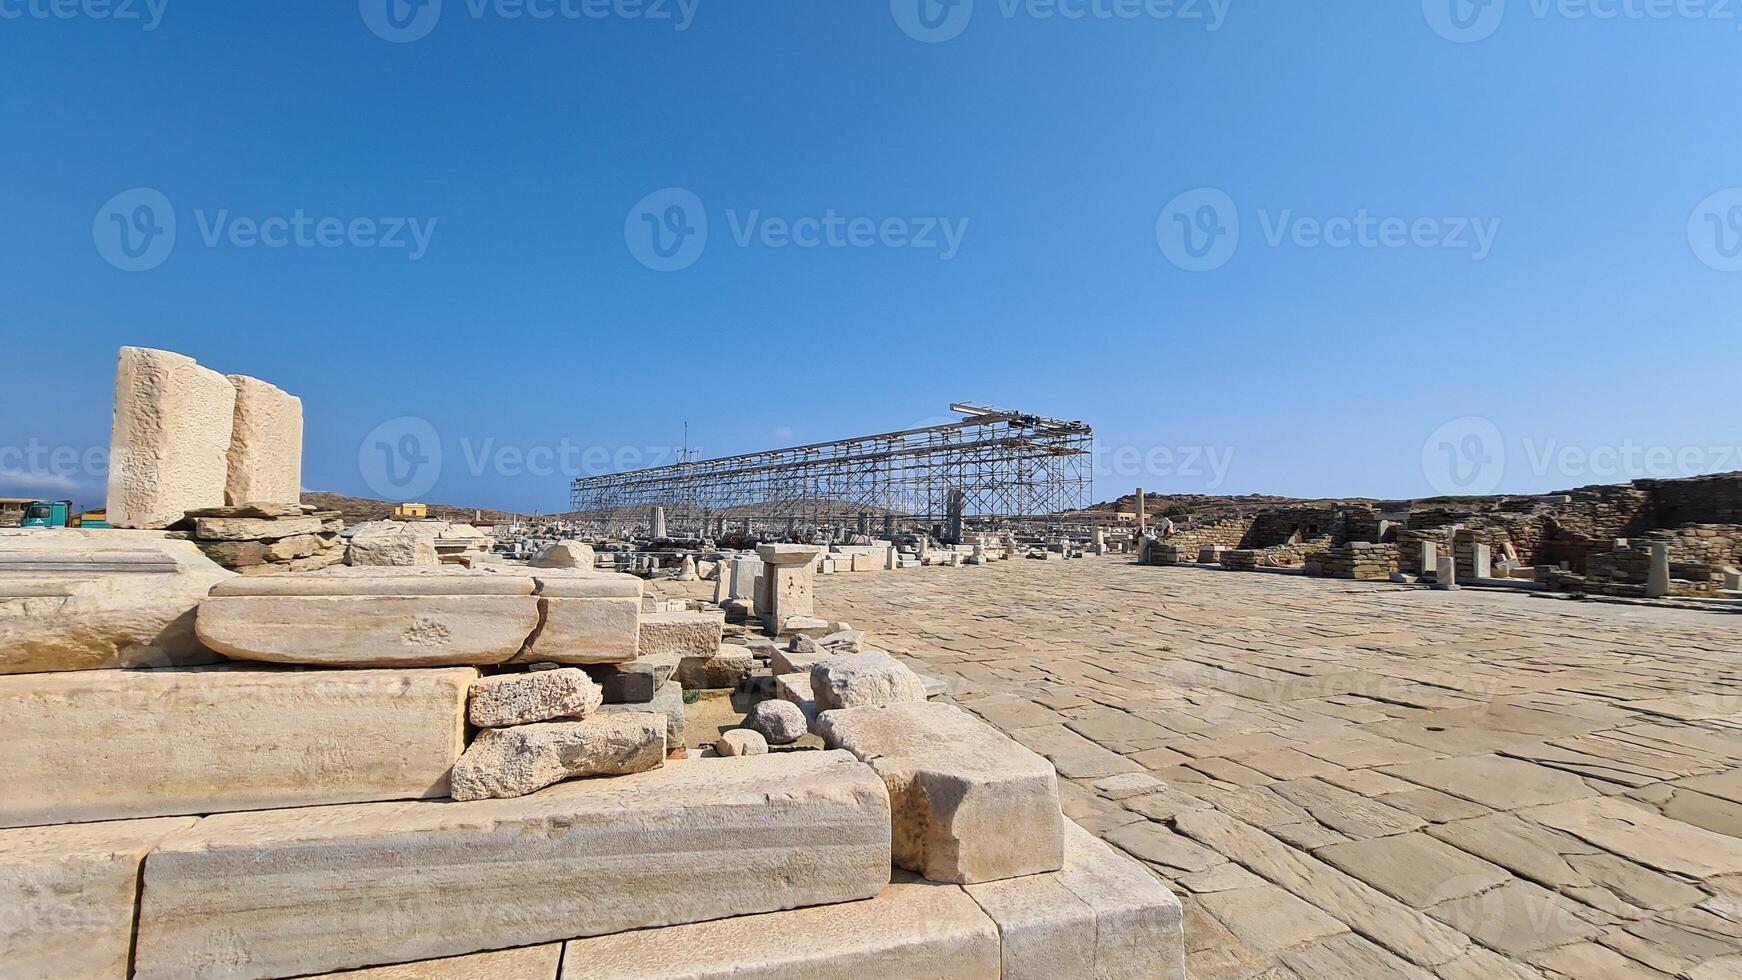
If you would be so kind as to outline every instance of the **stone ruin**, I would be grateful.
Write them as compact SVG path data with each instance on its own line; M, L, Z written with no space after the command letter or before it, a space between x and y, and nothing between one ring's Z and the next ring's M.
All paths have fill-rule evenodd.
M809 588L821 550L764 545L751 601L792 648L725 644L720 610L660 609L634 576L595 571L577 549L552 565L364 564L243 576L213 561L199 521L317 521L326 535L330 518L212 497L220 460L235 459L235 424L221 441L202 426L225 427L224 391L186 357L125 351L117 411L118 443L150 445L117 480L130 530L0 531L0 696L11 735L0 805L0 973L18 977L271 978L407 963L391 976L496 980L768 975L843 977L879 969L900 977L1184 977L1181 906L1154 876L1063 817L1053 766L958 707L931 701L931 685L855 633L815 619ZM683 687L736 683L765 652L780 672L776 691L716 753L687 752ZM197 512L193 534L167 530ZM211 511L255 505L255 516Z

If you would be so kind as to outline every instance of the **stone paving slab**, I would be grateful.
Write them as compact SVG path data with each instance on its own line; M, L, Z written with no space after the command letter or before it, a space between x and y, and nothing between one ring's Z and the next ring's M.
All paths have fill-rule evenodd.
M1136 566L1112 556L1069 563L1024 562L818 579L817 614L870 631L888 651L948 684L951 698L1056 764L1065 813L1140 861L1175 890L1184 905L1189 974L1206 980L1308 977L1565 978L1734 976L1742 943L1742 876L1735 867L1742 824L1742 617L1700 611L1576 602L1471 590L1455 593L1284 576ZM1145 773L1163 783L1149 793L1120 776Z

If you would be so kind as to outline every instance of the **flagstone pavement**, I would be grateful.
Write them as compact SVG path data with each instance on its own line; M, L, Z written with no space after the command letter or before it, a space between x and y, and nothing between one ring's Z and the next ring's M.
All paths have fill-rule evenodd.
M1200 980L1399 977L1452 979L1742 977L1742 615L1570 601L1468 590L1455 592L1187 567L1142 567L1112 556L1070 562L1029 560L818 577L817 613L871 631L871 642L950 684L950 697L1056 764L1067 814L1165 878L1186 908L1188 971Z

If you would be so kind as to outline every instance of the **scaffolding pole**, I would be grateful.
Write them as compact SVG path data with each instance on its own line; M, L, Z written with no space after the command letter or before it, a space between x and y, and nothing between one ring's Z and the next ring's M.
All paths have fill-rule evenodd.
M951 408L965 418L941 425L575 480L571 488L572 518L609 534L648 525L653 507L664 507L669 531L705 537L726 529L771 527L786 531L833 526L870 526L881 533L887 520L903 527L970 526L1045 520L1090 506L1092 491L1092 429L1087 424L959 403Z

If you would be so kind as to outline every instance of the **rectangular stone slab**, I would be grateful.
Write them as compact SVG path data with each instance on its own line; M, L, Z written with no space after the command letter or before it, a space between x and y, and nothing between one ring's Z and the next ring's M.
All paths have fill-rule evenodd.
M238 666L203 670L97 671L0 677L0 701L5 707L8 749L0 758L0 827L324 804L446 796L448 772L463 749L466 692L478 673L471 668L407 671L284 671Z
M107 488L107 518L118 528L165 528L181 520L188 510L224 505L237 391L225 376L202 367L185 355L146 348L122 347L118 360Z
M205 645L234 659L299 665L413 667L501 664L517 656L540 623L539 599L527 595L370 595L280 596L213 596L200 607L195 630Z
M913 702L823 712L814 728L829 747L846 749L875 769L889 786L895 815L893 863L933 880L972 883L1059 870L1063 860L1063 826L1056 772L1046 760L954 705Z
M250 579L234 578L213 589L211 595L216 597L254 596L531 596L535 594L536 584L531 577L508 575L447 573L417 573L408 568L396 573L373 566L313 575Z
M639 627L641 616L639 598L576 598L557 596L541 596L537 599L542 624L516 659L518 663L550 662L573 665L628 663L636 660L641 651Z
M543 945L392 965L338 973L327 973L303 978L303 980L557 980L563 947L561 942Z
M415 960L872 897L888 885L889 799L876 775L844 753L812 752L681 762L632 776L565 783L519 799L362 805L215 816L165 841L146 861L136 966L138 980L282 976Z
M644 656L711 657L719 650L723 639L724 619L723 613L693 612L668 612L664 613L650 613L640 618L640 647Z
M280 503L300 500L303 438L303 410L301 400L264 381L243 375L228 375L236 393L232 438L227 461L226 502L234 506L254 501Z
M162 838L195 824L195 818L169 818L8 830L0 831L0 975L9 977L108 978L125 979L130 956L140 865L146 853Z
M1182 907L1170 890L1146 870L1069 820L1064 829L1064 865L1061 871L966 886L965 890L997 924L1002 938L1004 980L1049 980L1069 976L1088 976L1103 980L1185 980Z
M892 883L872 900L576 940L566 943L561 980L728 980L813 980L859 976L953 980L1000 980L999 932L989 918L957 886L922 882Z

